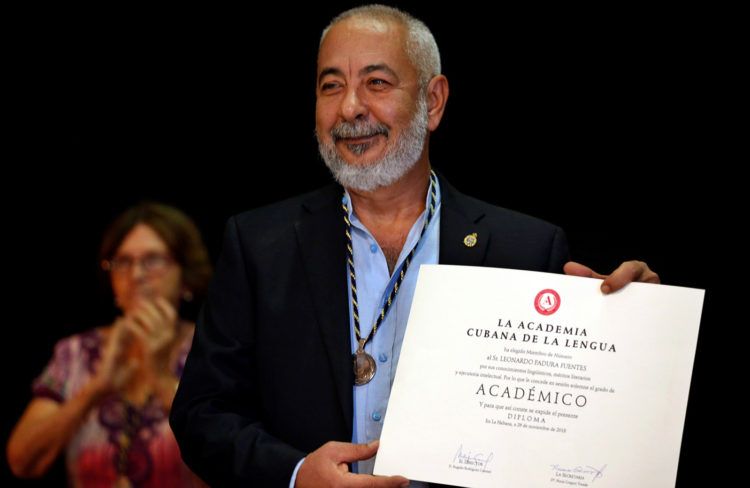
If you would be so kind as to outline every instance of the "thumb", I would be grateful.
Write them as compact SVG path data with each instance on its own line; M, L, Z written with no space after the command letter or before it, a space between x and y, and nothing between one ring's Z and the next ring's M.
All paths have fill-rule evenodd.
M348 463L350 462L369 459L375 455L379 446L379 441L375 440L367 444L349 444L340 452L339 461Z
M565 264L563 269L565 274L574 276L594 278L601 279L605 279L607 276L598 273L586 266L576 262L570 261Z

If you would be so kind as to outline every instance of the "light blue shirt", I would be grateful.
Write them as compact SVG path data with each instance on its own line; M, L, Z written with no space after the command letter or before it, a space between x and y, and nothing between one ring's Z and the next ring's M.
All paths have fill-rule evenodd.
M436 184L436 210L416 251L410 266L386 317L365 349L375 360L377 368L374 378L364 386L353 386L354 419L352 442L364 444L380 438L412 301L420 264L438 264L440 216L441 201L439 185ZM349 219L352 225L352 238L361 334L363 338L369 334L381 309L391 285L398 277L390 275L384 253L372 235L358 218L347 191L343 199L349 210ZM428 193L425 210L415 222L411 228L395 268L397 270L419 240L430 203L431 198ZM372 474L374 460L362 461L353 464L354 472ZM349 311L352 354L356 351L358 345L355 336L351 297L349 292ZM302 460L296 467L291 480L290 487L294 486ZM346 262L342 262L342 272L346 273L349 288L350 280ZM412 481L411 487L426 486Z
M353 387L354 415L352 443L367 443L380 438L389 398L395 374L415 288L420 264L437 264L439 252L440 193L439 186L436 190L437 202L436 211L415 254L403 281L386 317L365 349L376 361L377 370L373 379L365 385ZM368 335L387 297L387 292L398 277L390 275L385 255L372 235L359 220L352 205L348 205L351 225L361 333L363 338ZM428 193L425 210L415 222L411 228L395 268L397 270L419 240L430 203L430 196ZM355 462L354 470L360 473L372 473L374 460ZM350 292L349 308L352 354L357 350ZM350 201L348 192L345 196L345 204Z

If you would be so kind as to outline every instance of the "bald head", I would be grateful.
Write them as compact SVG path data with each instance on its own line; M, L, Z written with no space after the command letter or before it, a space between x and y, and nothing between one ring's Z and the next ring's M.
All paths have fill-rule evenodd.
M357 23L371 30L391 30L394 24L404 29L404 50L413 67L417 70L420 86L424 89L431 78L441 73L440 54L435 40L431 32L423 22L400 10L382 5L367 5L348 10L335 17L324 30L320 42L321 46L331 28L335 25L344 21Z

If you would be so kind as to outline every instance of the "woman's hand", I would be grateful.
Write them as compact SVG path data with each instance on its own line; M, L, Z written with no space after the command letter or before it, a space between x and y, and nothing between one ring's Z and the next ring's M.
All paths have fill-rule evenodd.
M178 327L178 315L174 306L161 296L151 300L142 300L126 318L126 328L141 344L145 362L148 368L157 374L167 374L170 369L171 354L175 344L179 340Z
M94 390L100 396L116 391L123 390L132 377L138 366L137 359L127 357L127 351L132 339L128 319L122 317L117 319L109 331L101 359L98 365L96 373L91 382Z
M165 299L157 296L154 300L142 300L126 318L125 325L128 331L140 344L144 369L143 379L151 384L151 390L157 397L165 410L169 412L176 390L178 380L173 374L171 366L175 347L180 338L178 323L179 318L176 309Z

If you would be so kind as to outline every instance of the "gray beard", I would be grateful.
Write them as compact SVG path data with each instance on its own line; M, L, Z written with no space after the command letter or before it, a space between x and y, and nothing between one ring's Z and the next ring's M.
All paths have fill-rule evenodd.
M352 123L343 121L331 130L332 142L324 142L316 131L320 154L334 177L343 187L368 192L381 187L387 187L400 179L413 167L420 157L426 141L428 119L426 94L419 94L415 115L400 137L395 140L389 139L390 130L383 123L359 122ZM365 165L348 164L336 149L335 141L343 137L364 137L374 134L382 134L386 136L386 150L382 158ZM362 154L369 148L370 144L351 144L348 148L357 155Z

